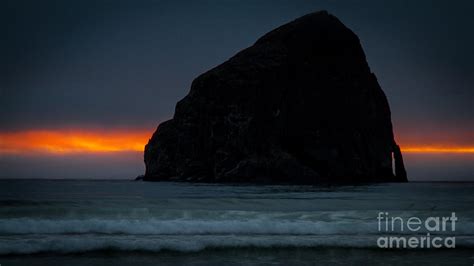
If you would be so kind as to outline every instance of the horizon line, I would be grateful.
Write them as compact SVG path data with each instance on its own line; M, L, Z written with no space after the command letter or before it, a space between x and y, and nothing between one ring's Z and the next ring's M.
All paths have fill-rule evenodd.
M145 146L152 135L152 130L139 129L125 130L115 130L109 131L105 130L60 130L27 130L12 132L0 132L0 155L31 153L64 155L71 154L105 154L123 152L144 152ZM431 143L423 144L410 144L404 145L402 141L400 148L403 153L432 154L474 154L474 145L444 144L435 144Z

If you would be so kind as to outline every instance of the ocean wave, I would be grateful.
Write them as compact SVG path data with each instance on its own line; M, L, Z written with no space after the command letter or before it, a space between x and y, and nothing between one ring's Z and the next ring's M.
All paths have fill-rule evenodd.
M76 236L72 235L57 237L39 236L17 239L0 239L0 255L9 255L47 253L78 253L108 251L131 252L159 252L164 251L195 252L207 249L248 248L377 248L377 236L358 235L357 237L336 235L318 236L301 236L287 235L283 236L267 235L218 235L212 236L206 235L182 236L157 236L149 237L143 236L139 237L127 236L106 236L86 235ZM474 238L456 237L456 248L474 248Z
M4 235L19 234L86 234L90 233L101 234L164 235L218 234L288 234L299 235L344 234L377 233L377 223L355 223L352 221L319 221L270 219L222 220L212 220L178 219L169 220L149 219L142 220L134 219L67 219L63 220L20 218L14 218L10 219L0 219L0 234Z
M50 234L111 234L150 235L184 235L207 234L259 234L282 235L333 235L342 234L347 235L370 234L384 234L388 232L378 232L378 221L352 220L337 220L325 221L298 219L284 219L271 216L265 216L266 218L261 217L249 219L233 219L218 217L214 219L189 219L185 218L175 219L64 219L60 220L31 218L22 218L0 219L0 235ZM459 234L472 235L474 228L474 222L464 222L456 225L456 231L436 232L440 234ZM387 233L402 234L413 234L412 231L398 229ZM427 231L423 229L415 233L426 233Z
M374 247L375 240L369 242L367 237L363 237L355 239L353 237L305 236L274 236L276 235L244 236L229 235L223 236L211 236L207 235L185 236L133 237L128 236L124 237L117 236L109 237L86 236L53 237L47 237L27 238L12 240L8 240L0 239L0 255L18 254L53 253L78 253L100 251L126 251L157 252L167 250L185 252L193 252L200 251L207 248L236 248L253 247L262 248L285 247L300 247L304 248L315 247Z
M278 247L337 247L376 248L376 237L392 234L424 235L422 231L416 232L400 231L388 233L378 231L378 225L377 221L347 219L341 216L333 217L328 221L314 220L316 216L305 216L295 215L300 219L293 219L277 214L263 214L245 213L240 216L253 218L235 219L235 213L229 217L225 215L217 216L212 219L193 219L189 218L171 219L102 219L60 219L20 218L0 219L0 255L11 254L30 254L47 252L56 253L76 253L108 250L115 251L129 251L158 252L164 250L170 250L183 252L198 251L208 248L226 248L249 247L269 248ZM457 224L455 232L442 232L442 234L457 237L457 246L474 248L474 238L472 234L474 225L471 221Z

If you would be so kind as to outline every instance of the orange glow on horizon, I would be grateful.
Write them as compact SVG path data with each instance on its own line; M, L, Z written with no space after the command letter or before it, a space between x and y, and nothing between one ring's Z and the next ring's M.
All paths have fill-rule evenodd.
M149 130L138 129L130 130L79 130L59 129L57 130L31 130L12 132L0 132L0 154L19 154L40 153L59 154L82 153L99 153L122 152L143 152L145 144L147 143L153 132ZM444 153L469 154L474 153L474 146L458 145L430 145L416 144L406 145L400 144L403 153L414 153L425 154Z
M79 153L96 153L113 152L138 151L142 152L146 143L151 136L151 132L146 130L117 131L77 130L28 130L17 132L0 132L0 154L18 154L39 152L56 154Z
M465 146L467 147L459 146L447 146L425 145L422 145L418 146L403 146L401 147L401 151L405 153L462 153L474 153L474 147Z

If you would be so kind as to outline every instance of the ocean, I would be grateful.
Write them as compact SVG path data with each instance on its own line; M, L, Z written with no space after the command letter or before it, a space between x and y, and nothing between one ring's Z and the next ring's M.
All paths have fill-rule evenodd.
M474 183L421 182L374 184L351 186L272 186L200 184L160 182L156 183L101 180L14 180L0 180L0 265L247 265L251 264L314 265L474 265ZM380 237L421 237L455 238L455 247L386 248L379 245ZM412 216L424 221L431 217L452 217L454 212L457 221L447 220L444 230L431 231L425 228L415 231L400 226ZM398 217L393 228L386 230L391 217Z

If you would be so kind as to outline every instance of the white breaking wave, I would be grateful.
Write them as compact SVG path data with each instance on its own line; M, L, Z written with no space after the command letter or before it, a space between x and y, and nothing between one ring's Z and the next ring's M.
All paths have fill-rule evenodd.
M141 220L133 219L71 219L63 220L20 218L14 218L12 219L0 219L0 234L4 235L23 234L121 234L144 235L180 235L203 234L242 234L309 235L346 234L350 235L357 234L364 234L377 233L377 224L372 222L370 223L356 223L348 221L320 221L265 219L231 220L200 220L178 219L170 220L148 219Z
M211 248L260 247L264 248L275 247L344 247L375 248L378 236L387 236L385 232L378 232L377 222L347 220L335 221L324 221L285 219L277 219L273 216L269 216L265 219L243 219L239 220L219 218L215 220L175 219L166 220L160 219L65 219L61 220L30 218L22 218L0 219L0 255L11 254L29 254L45 252L72 253L108 250L158 252L164 250L171 250L184 252L201 250ZM457 239L457 246L474 247L474 239L471 235L473 224L468 222L457 228L456 232L447 232L447 235L455 235ZM405 231L395 234L413 234Z
M335 235L386 234L387 232L378 232L378 221L350 220L336 220L326 221L295 219L280 219L270 216L266 218L240 219L228 219L216 218L215 220L207 219L101 219L94 218L90 219L64 219L60 220L31 218L22 218L0 219L0 235L52 234L106 234L113 235L117 234L138 235L185 235L208 234L241 234L296 235ZM472 235L474 228L474 222L467 222L456 224L456 231L436 232L441 234L454 235ZM390 233L399 234L414 234L408 230L402 231L398 230ZM427 231L423 229L416 233L426 233Z

